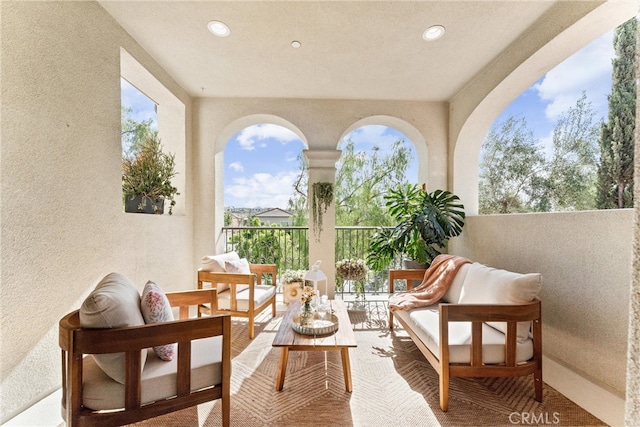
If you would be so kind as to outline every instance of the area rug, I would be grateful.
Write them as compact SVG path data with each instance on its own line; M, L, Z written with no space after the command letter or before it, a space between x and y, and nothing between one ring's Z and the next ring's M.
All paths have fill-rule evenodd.
M270 346L280 324L281 317L270 318L269 309L257 322L255 339L249 341L246 321L234 319L232 329L232 349L231 426L489 426L544 425L579 426L606 425L545 384L542 404L533 399L532 378L451 379L449 412L442 412L439 407L438 376L405 332L400 328L391 333L386 326L386 308L370 307L369 311L352 313L352 321L359 347L350 350L354 392L346 393L339 352L290 352L283 391L274 390L280 350ZM140 426L221 426L220 403L212 402L136 424Z

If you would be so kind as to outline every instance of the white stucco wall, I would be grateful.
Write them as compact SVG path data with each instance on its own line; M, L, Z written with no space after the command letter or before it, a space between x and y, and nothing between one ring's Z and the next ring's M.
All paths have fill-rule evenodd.
M541 295L543 311L543 354L562 364L587 379L611 390L621 396L625 392L629 298L632 273L632 243L634 226L633 209L620 210L593 211L566 213L493 215L468 217L462 235L451 242L450 252L496 267L523 273L538 272L544 277Z
M0 423L60 386L60 352L57 342L57 322L65 314L75 309L102 276L112 271L122 272L141 289L147 279L153 279L167 290L195 288L195 279L189 199L190 181L187 176L180 192L187 195L182 215L160 216L122 213L121 206L120 113L120 46L133 55L185 105L187 129L190 125L190 99L96 2L41 2L1 1L0 5L2 46L1 69L2 84L1 147L1 279L0 286L1 346Z

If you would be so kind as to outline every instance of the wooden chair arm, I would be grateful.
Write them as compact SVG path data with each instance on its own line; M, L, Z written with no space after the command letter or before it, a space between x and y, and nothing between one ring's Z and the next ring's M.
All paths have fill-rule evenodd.
M426 269L390 269L388 273L389 293L394 293L394 280L406 280L406 289L409 290L413 288L413 280L423 280Z
M72 328L74 335L74 352L82 354L99 354L138 351L146 348L178 342L184 342L221 335L223 334L224 324L222 317L230 317L224 314L214 316L171 321L132 327L125 327L109 329L97 329L81 328L79 320L79 312L75 311L61 320L60 324L61 330ZM61 341L60 346L65 350L70 351L65 341Z
M262 284L262 275L267 274L271 275L271 285L276 285L277 268L277 264L250 264L250 269L252 273L256 274L257 280L258 285Z
M459 322L463 321L478 322L523 322L535 320L541 318L541 307L540 300L537 298L528 303L512 305L500 304L455 304L443 303L439 304L440 316L441 322Z

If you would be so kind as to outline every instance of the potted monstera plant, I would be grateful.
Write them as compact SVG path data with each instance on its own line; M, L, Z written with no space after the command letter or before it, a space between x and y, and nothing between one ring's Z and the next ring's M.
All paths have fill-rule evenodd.
M155 132L144 136L140 146L133 154L123 156L123 170L122 183L125 212L164 214L164 200L170 201L168 213L172 215L172 209L175 204L175 196L179 194L177 188L173 186L171 180L177 173L175 169L175 155L162 152L162 143Z
M465 216L464 207L457 196L448 191L438 190L429 193L424 186L415 184L400 185L397 189L390 189L385 196L385 204L391 217L398 222L393 228L380 227L370 241L367 263L372 269L380 271L388 268L392 261L400 256L406 257L418 263L429 265L435 257L445 249L449 239L460 234L464 225Z

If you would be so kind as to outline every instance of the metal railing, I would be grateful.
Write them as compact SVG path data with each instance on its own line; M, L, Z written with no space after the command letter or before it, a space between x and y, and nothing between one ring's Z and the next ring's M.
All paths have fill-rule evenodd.
M221 232L226 252L235 251L242 257L246 258L253 263L269 263L276 264L280 275L287 269L304 270L309 269L309 231L307 227L279 226L259 226L255 227L224 227ZM366 259L369 242L378 227L356 227L338 226L336 230L335 255L336 261L344 259ZM365 281L365 295L373 295L388 291L387 276L387 270L383 271L370 271ZM342 282L338 279L336 293L343 297L354 293L354 283L350 281ZM395 262L393 268L398 268Z

